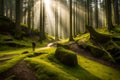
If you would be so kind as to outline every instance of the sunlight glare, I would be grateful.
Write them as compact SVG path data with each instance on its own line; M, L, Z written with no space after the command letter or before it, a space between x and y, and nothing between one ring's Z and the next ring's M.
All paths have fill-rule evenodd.
M44 0L45 4L48 5L50 4L50 0Z

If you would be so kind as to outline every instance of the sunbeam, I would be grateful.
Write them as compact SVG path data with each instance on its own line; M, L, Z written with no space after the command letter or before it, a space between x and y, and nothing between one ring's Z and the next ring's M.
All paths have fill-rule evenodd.
M44 2L46 5L50 5L51 1L52 0L44 0Z

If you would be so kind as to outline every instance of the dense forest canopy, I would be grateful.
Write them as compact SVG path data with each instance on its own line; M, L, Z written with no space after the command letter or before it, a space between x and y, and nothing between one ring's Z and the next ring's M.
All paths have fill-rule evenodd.
M41 28L41 30L45 30L43 32L59 38L68 38L70 31L70 14L71 12L69 12L70 10L70 1L72 1L72 30L72 36L75 36L81 33L85 33L86 31L85 26L87 21L90 23L88 24L92 26L95 28L106 27L106 25L112 26L110 25L115 24L119 24L120 22L119 13L120 15L120 10L119 6L120 2L119 0L19 0L1 0L0 5L0 11L1 15L7 16L8 17L14 21L15 21L18 23L22 23L27 25L29 29L37 29ZM87 15L89 15L89 19L88 20ZM44 26L45 27L40 27L40 26ZM110 7L112 8L109 8ZM111 23L113 24L110 24Z

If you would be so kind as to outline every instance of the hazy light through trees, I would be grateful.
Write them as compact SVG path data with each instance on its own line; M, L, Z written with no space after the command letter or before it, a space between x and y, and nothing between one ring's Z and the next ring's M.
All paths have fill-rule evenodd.
M45 5L45 32L53 36L55 36L55 15L55 11L56 5L58 8L57 7L58 15L57 13L58 18L58 36L62 38L67 38L69 34L69 6L70 8L69 3L70 0L43 0ZM72 25L75 29L72 30L75 31L79 31L75 34L84 33L85 31L85 23L86 17L85 19L86 9L86 1L88 0L72 0L72 8L73 12L72 19L73 25ZM34 3L33 7L31 3L30 16L28 16L28 4L29 0L23 0L22 13L22 17L21 23L27 24L28 26L28 17L31 17L31 23L34 19L34 25L35 28L39 28L40 22L40 1L42 0L30 0L35 2ZM104 0L98 0L98 26L101 27L105 26L106 22L105 13L105 4ZM5 4L4 8L5 16L9 17L10 18L15 21L15 0L4 0ZM95 4L95 0L91 0L90 3L89 7L91 11L90 13L91 21L91 26L95 27L96 25L95 15L96 11ZM33 20L32 18L32 14L34 11L34 18ZM56 1L58 1L58 6L56 3ZM32 24L33 23L29 24L32 25ZM75 6L76 5L78 6ZM114 15L113 16L114 18Z
M45 25L45 32L53 36L55 36L55 20L56 22L55 17L56 17L55 13L56 5L59 7L57 9L58 13L58 34L59 38L68 38L69 32L69 25L70 27L69 20L69 0L58 0L58 4L56 4L56 0L43 0L45 4L45 23L44 21ZM80 33L84 33L85 31L85 19L86 21L85 17L86 11L85 12L86 7L86 3L85 1L87 0L75 0L71 3L73 4L72 8L73 12L72 10L73 14L72 16L73 18L72 23L73 25L71 26L75 27L75 30L72 32L74 33L74 31L78 31L76 35ZM37 28L39 28L40 22L40 0L36 0L33 7L34 11L34 26ZM100 4L104 5L103 2L103 0L99 0L98 5L98 15L100 16L99 19L99 26L105 26L105 22L104 17L105 17L105 13L103 8L105 8ZM95 11L95 3L93 0L90 4L92 12L91 14L92 16L92 26L95 27L95 22L94 24L95 19L95 15L94 17ZM24 16L25 17L27 17L27 13L28 15L27 11ZM25 11L27 9L24 9L24 13ZM26 6L28 5L24 5L22 6ZM75 6L76 5L78 6Z

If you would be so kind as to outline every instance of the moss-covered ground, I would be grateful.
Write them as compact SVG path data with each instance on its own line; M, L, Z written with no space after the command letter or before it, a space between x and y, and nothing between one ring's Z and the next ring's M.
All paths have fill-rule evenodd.
M0 75L5 73L20 62L20 61L24 61L27 65L29 67L31 67L34 72L35 73L38 80L120 80L120 71L104 65L92 60L85 57L81 55L77 55L78 62L78 66L74 67L70 67L63 65L60 61L55 58L55 55L56 47L44 47L46 46L48 42L43 42L43 44L41 44L37 42L37 47L35 50L35 52L33 52L31 48L31 42L33 41L27 38L21 40L17 40L12 37L8 35L0 35L1 39L0 37ZM77 36L77 37L73 39L79 44L79 40L81 44L81 42L84 42L90 45L92 45L91 41L88 39L90 38L90 34L88 33L85 34L81 34ZM107 28L103 28L103 29L96 30L101 33L109 34L112 35L105 29ZM13 76L15 77L15 75L10 75L12 76L5 78L8 80L14 80ZM18 47L12 47L8 45L9 43L15 45L13 44L17 44ZM62 44L68 42L68 40L64 40L59 42ZM115 33L113 30L112 34L115 35L117 34L115 30ZM26 51L30 52L29 53L23 54L22 53ZM117 31L119 31L118 28ZM23 47L24 44L25 47ZM117 36L119 36L118 34ZM22 48L21 46L22 45Z
M24 54L20 54L25 50L23 49L15 51L8 51L1 53L1 56L9 54L19 54L14 56L10 59L2 63L0 63L0 72L1 74L9 69L18 63L19 61L24 60L28 66L31 66L34 70L37 75L38 80L69 80L119 80L120 78L119 73L120 75L120 71L118 71L114 69L91 60L80 55L76 56L78 57L78 63L79 65L75 67L69 67L62 64L56 59L54 55L56 48L54 47L50 47L50 48L47 47L43 48L37 48L36 51L38 53L44 53L40 55L35 57L34 56L28 57L29 55L33 55L33 54L29 48L28 49L24 49L30 52L32 53ZM1 58L2 59L5 57Z

